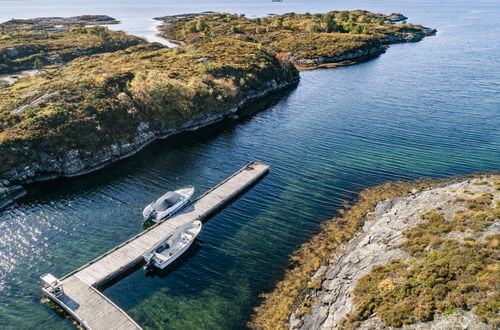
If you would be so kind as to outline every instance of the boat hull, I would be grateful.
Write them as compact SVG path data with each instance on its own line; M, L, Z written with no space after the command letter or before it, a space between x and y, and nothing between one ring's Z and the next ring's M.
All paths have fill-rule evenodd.
M172 256L169 260L163 263L158 263L155 261L152 262L152 265L157 268L162 269L164 269L171 264L181 256L185 253L184 252L188 250L193 243L195 241L193 240L186 245L177 252L176 255Z
M191 223L182 226L172 233L161 242L156 245L143 256L146 262L145 269L153 266L160 269L164 269L171 264L187 251L191 246L201 230L202 224L200 220L196 220Z
M183 195L184 199L171 207L163 211L155 211L152 207L154 202L148 205L143 211L144 223L151 221L151 222L156 223L162 222L181 210L183 208L190 202L192 197L194 194L194 187L190 186L188 187L179 189L175 191Z

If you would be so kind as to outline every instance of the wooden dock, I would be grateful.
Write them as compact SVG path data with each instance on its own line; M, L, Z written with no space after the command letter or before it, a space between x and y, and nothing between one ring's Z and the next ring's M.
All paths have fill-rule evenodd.
M142 232L79 268L59 279L64 291L62 295L56 296L47 285L43 289L44 294L58 304L77 320L83 326L88 329L142 329L128 315L100 292L97 287L120 275L125 271L143 261L143 254L170 235L176 228L196 220L204 220L250 186L265 174L269 169L268 165L253 161L199 197L193 202L181 213Z

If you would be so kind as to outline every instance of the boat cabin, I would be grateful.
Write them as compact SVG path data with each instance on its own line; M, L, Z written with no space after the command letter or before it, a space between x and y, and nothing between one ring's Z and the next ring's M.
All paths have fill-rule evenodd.
M180 199L182 196L179 194L175 192L171 191L169 191L159 198L152 204L152 208L156 211L163 211L171 207L177 203Z

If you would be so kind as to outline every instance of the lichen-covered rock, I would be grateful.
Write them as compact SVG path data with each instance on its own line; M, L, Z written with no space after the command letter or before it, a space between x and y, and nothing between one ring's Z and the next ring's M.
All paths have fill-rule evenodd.
M312 290L304 301L314 301L310 311L302 315L298 313L301 306L291 316L290 321L291 329L336 329L343 318L355 309L353 292L359 279L370 272L374 266L387 264L391 259L406 259L410 258L407 252L401 249L401 245L406 239L404 232L425 221L421 215L431 210L438 209L449 221L457 211L464 211L464 206L456 201L471 195L492 194L493 204L500 200L500 191L495 188L500 176L493 175L486 177L453 183L426 190L416 194L411 194L405 197L394 198L378 204L371 215L374 219L365 223L361 233L344 246L340 247L341 253L332 258L328 267L324 268L322 284L320 290ZM488 325L481 322L477 316L471 312L458 310L450 315L437 315L432 322L423 322L403 326L407 329L487 329ZM486 228L482 233L452 232L447 233L450 239L462 240L469 236L479 240L486 236L500 233L500 227L497 221ZM362 323L361 329L379 329L384 327L380 320L374 315Z

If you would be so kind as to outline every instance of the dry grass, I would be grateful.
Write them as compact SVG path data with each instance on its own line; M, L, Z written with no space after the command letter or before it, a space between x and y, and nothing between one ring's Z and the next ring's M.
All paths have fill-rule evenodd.
M426 188L432 187L444 181L436 181L425 180L417 182L397 182L387 183L362 191L356 203L345 207L340 216L324 223L319 234L311 238L308 242L303 244L290 258L291 262L291 269L286 271L282 280L277 283L273 291L262 295L264 299L260 306L255 308L255 313L248 325L252 328L261 329L285 329L289 327L289 318L291 314L303 300L307 293L311 291L311 286L315 289L319 287L318 283L308 284L311 278L321 265L327 264L338 251L336 249L341 245L349 241L369 218L367 214L373 211L377 203L390 198L404 196L413 191L420 191ZM307 311L308 306L298 312L299 314Z
M200 40L223 36L261 45L275 52L290 52L292 58L306 60L344 55L358 50L374 47L381 47L381 40L393 35L421 33L423 27L405 24L384 24L385 15L372 13L367 11L356 10L340 12L335 11L322 14L297 14L291 13L269 17L251 19L225 13L209 15L199 18L180 19L166 24L160 27L164 36L188 43L195 43Z
M186 122L225 112L234 107L250 93L264 90L272 80L277 83L289 83L299 78L294 65L284 65L285 58L278 60L274 54L253 44L227 38L218 38L184 47L182 52L157 45L147 43L122 50L78 58L61 68L50 70L39 76L23 79L10 86L0 89L0 151L3 157L0 163L0 175L15 168L22 168L38 160L40 154L49 154L54 160L69 150L78 150L82 157L91 156L114 144L130 143L137 135L137 129L140 123L147 123L152 130L160 133ZM43 102L20 111L15 111L45 95L54 94Z
M500 213L497 207L492 206L492 194L484 194L479 197L465 200L467 210L458 212L451 221L446 220L437 210L429 211L421 217L428 220L404 232L407 239L401 246L413 259L403 260L392 260L388 264L374 267L371 272L359 280L354 291L354 302L356 309L343 320L343 327L350 329L356 328L365 320L374 314L380 318L384 325L398 327L420 321L431 321L435 314L442 313L448 315L459 309L472 310L483 322L487 322L494 328L500 327L500 318L498 312L500 308L500 253L499 248L500 234L487 236L484 241L480 238L485 229L496 221L500 221ZM452 231L458 231L476 234L459 241L446 239L446 234Z

